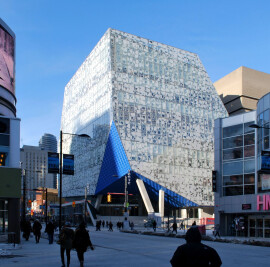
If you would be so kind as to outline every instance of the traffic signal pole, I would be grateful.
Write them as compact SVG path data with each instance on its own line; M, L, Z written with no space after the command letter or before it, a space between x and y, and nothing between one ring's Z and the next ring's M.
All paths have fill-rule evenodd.
M62 216L62 129L60 132L60 166L59 175L60 173L59 178L59 185L60 183L59 188L60 192L59 195L60 199L59 200L59 233L61 229L62 220L61 222Z

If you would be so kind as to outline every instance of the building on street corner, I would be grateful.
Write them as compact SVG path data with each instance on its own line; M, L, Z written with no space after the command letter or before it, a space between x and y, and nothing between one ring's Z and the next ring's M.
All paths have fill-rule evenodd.
M101 215L122 215L125 189L128 194L128 209L130 215L147 215L157 213L162 217L166 213L176 210L175 216L185 218L189 217L193 218L212 217L214 203L211 180L214 163L214 149L213 136L214 120L229 116L197 54L193 53L109 28L67 85L65 89L61 125L62 133L87 134L91 139L63 134L63 153L75 154L75 176L63 175L63 197L70 200L84 197L86 187L89 183L89 193ZM109 204L106 196L110 193L111 197Z
M257 110L221 119L215 120L215 168L213 177L216 179L215 208L215 217L216 223L220 224L221 235L241 235L251 237L257 237L270 238L270 148L269 144L270 112L270 93L268 93L260 98L257 104Z

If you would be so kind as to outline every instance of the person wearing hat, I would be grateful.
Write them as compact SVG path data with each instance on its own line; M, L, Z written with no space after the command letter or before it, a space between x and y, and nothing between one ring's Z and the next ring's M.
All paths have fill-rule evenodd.
M90 250L94 250L94 248L91 242L89 234L85 227L86 227L86 225L83 221L76 230L75 233L75 235L73 243L74 248L76 249L78 258L80 262L80 266L83 267L84 261L84 254L89 246L92 249Z
M60 251L61 255L62 267L65 267L65 259L64 254L66 250L67 262L67 267L69 267L70 263L70 252L73 246L74 235L74 231L70 228L71 226L72 225L68 222L66 222L60 233L59 238L58 244L60 244Z
M186 241L186 244L179 246L176 250L170 262L173 267L183 267L187 266L205 267L207 266L218 267L222 265L222 262L216 250L206 245L201 243L201 235L199 230L197 226L192 226L187 232L185 237Z

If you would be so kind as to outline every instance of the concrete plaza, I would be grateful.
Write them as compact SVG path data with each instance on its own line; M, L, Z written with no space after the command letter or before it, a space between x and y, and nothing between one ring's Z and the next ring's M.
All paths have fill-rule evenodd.
M151 236L118 232L115 228L114 232L108 232L107 228L103 228L98 233L92 228L90 228L90 236L95 248L94 252L90 250L85 253L85 266L109 266L148 267L155 266L160 267L171 266L169 262L176 248L186 241L182 238ZM10 267L11 266L29 266L48 267L61 266L60 257L60 248L56 243L49 245L47 239L42 238L40 244L35 244L33 236L28 242L23 240L20 248L11 251L10 257L0 257L0 266ZM246 267L252 267L256 266L260 267L269 266L270 252L269 247L261 247L238 244L211 242L203 241L203 243L211 246L217 250L223 262L222 266L233 267L245 266ZM76 251L71 251L71 266L80 266L77 258Z

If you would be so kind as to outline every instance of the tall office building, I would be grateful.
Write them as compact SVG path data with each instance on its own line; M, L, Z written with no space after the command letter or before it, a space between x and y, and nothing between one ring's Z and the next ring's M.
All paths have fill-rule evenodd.
M109 193L124 193L125 175L130 171L127 188L128 192L142 197L148 213L157 212L157 203L164 195L164 202L166 207L197 207L201 208L214 206L211 180L214 163L213 136L213 123L216 118L227 116L227 112L199 58L196 54L116 30L108 29L104 35L65 88L61 125L63 132L89 135L91 139L83 138L64 134L63 143L63 152L75 154L75 176L63 176L63 197L83 196L85 185L90 184L90 195L100 196Z
M39 147L45 150L52 152L57 152L57 140L55 136L51 134L46 133L40 138L39 143Z
M15 77L15 34L4 21L0 19L0 179L0 233L5 232L16 232L15 241L20 243L20 208L21 186L20 155L19 157L20 145L20 119L16 117Z
M234 115L251 111L256 110L256 106L259 99L263 96L270 91L270 74L269 74L242 66L229 74L223 77L214 83L214 85L224 104L227 110L230 115Z
M39 147L44 150L51 152L57 152L57 140L55 136L51 134L46 133L40 138L39 143ZM58 187L57 178L57 174L53 174L53 187L51 188L56 188Z
M27 200L31 200L35 199L35 191L32 190L40 187L49 188L56 188L55 181L55 175L48 173L48 151L39 148L41 147L24 145L20 151L20 156L22 164L22 168L25 170L26 188Z

